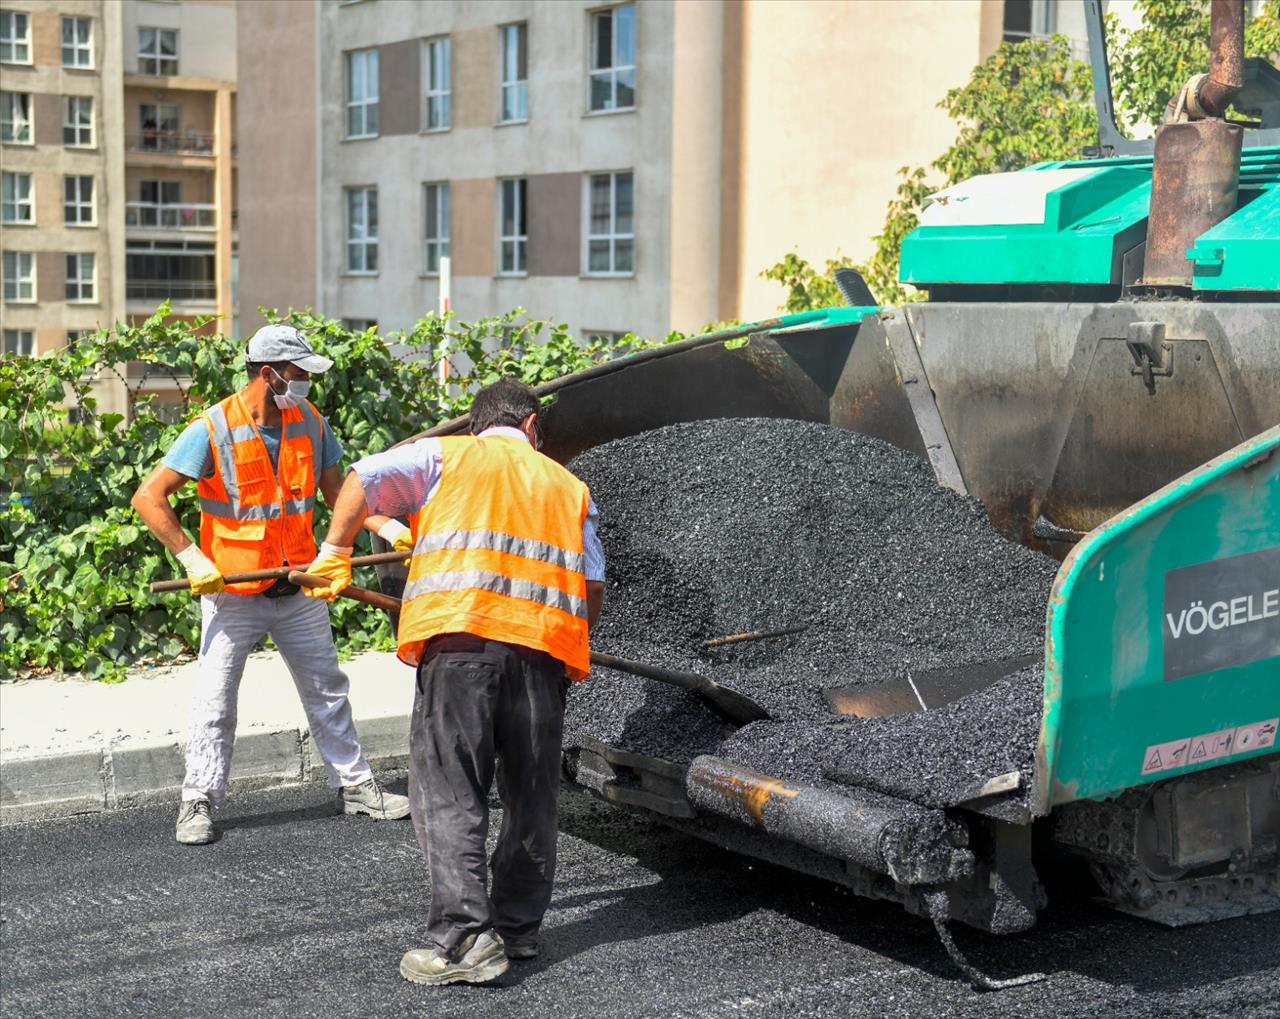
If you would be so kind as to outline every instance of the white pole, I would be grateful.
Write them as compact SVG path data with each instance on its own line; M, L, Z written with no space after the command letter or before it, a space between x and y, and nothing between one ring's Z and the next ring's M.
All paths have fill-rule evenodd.
M443 319L450 310L451 296L451 258L443 255L440 259L439 274L438 307L438 314ZM448 364L443 351L438 368L440 385L445 386L448 376Z

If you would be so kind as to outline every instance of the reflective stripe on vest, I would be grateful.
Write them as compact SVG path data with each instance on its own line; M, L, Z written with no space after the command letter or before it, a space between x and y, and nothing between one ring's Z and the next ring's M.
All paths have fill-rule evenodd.
M462 632L544 651L563 662L571 679L584 679L589 670L586 585L582 530L590 500L585 486L569 472L519 439L500 437L444 437L441 441L441 478L430 499L411 520L415 537L398 632L400 658L416 665L426 641L437 634Z
M323 419L308 401L296 408L282 410L281 439L274 470L265 445L239 393L210 408L204 416L215 466L213 477L201 479L197 487L201 510L201 548L224 575L288 565L303 567L315 558L312 517L323 437ZM230 585L227 589L236 594L252 594L266 589L272 581Z
M495 572L475 570L471 571L432 573L406 584L403 595L404 599L413 599L429 593L474 589L488 591L543 604L583 619L587 619L587 603L585 598L576 597L558 589L531 581L511 578Z

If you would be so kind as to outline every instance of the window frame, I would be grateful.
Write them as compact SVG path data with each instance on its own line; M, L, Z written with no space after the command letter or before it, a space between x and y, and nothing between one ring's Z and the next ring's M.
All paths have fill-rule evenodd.
M347 51L344 55L344 95L345 101L344 140L359 140L380 137L380 56L378 47L366 47L361 49ZM362 68L362 75L365 94L359 99L354 99L354 73L358 57ZM352 133L352 113L357 110L361 111L361 133ZM372 94L370 95L370 70L372 64Z
M97 271L96 254L91 252L70 252L65 255L66 270L64 274L64 291L65 301L70 304L98 304ZM87 258L90 271L87 279L82 272ZM74 287L76 292L74 297L72 291ZM74 276L72 271L73 265L75 270Z
M71 15L62 15L60 22L60 39L62 66L64 69L85 70L94 69L96 65L94 49L94 20L91 16ZM87 57L86 61L67 63L68 49L73 56L82 53ZM65 38L65 32L69 22L73 27L73 41L69 44ZM87 26L87 36L82 42L80 38L79 29Z
M63 179L63 203L64 225L78 228L97 226L96 209L97 188L95 176L91 174L64 174ZM83 197L83 183L86 179L89 183L89 196L87 200ZM68 185L75 181L75 197L68 197ZM77 211L77 218L73 219L68 218L68 212L73 209ZM88 218L83 218L84 209L88 209Z
M497 276L519 278L528 276L527 176L499 178L498 239L498 249ZM515 185L511 192L514 196L514 214L511 218L516 228L516 232L508 234L505 230L508 185ZM511 246L513 269L505 268L508 245Z
M589 11L590 22L587 39L589 49L587 56L587 115L603 115L634 111L637 105L638 86L637 77L637 12L635 3L631 2ZM631 64L619 63L617 21L618 11L630 9L631 27ZM599 27L603 18L610 18L610 65L595 66L598 49L598 37ZM610 86L610 102L597 108L594 104L594 83L596 78L606 76ZM629 106L618 105L618 86L619 76L630 71L632 96Z
M0 336L0 360L20 356L33 357L35 353L35 331L31 329L10 329L6 328ZM7 349L10 336L15 337L15 347L21 345L21 338L25 336L27 340L28 350L24 351L17 349L11 352Z
M378 189L376 185L356 185L344 188L345 249L347 254L344 260L345 275L352 276L370 277L379 275L378 259L379 231L378 214ZM361 202L363 215L362 236L356 236L352 202L356 195L364 195ZM354 247L362 250L362 267L352 268ZM373 227L370 233L369 195L373 195ZM369 254L371 248L373 255L373 269L369 268L370 261Z
M32 92L0 90L0 144L34 146L34 101ZM25 98L26 102L25 118L22 122L26 127L25 139L4 136L3 124L9 123L11 135L13 130L12 126L20 122L12 114L20 98ZM10 118L6 121L4 117L6 105L10 108Z
M423 276L438 277L440 273L440 259L451 256L451 189L448 181L424 182L422 187L423 209ZM433 205L436 218L437 233L433 236L429 231ZM435 249L435 267L432 268L433 245Z
M585 208L583 214L583 276L595 278L633 278L636 274L635 195L635 169L621 169L610 171L590 171L585 174ZM594 233L592 229L592 193L594 180L607 176L610 182L609 213L609 231L605 233ZM618 179L621 175L631 177L631 229L628 233L617 230L618 210ZM591 246L592 242L608 241L610 269L604 270L592 270L591 265ZM631 246L631 269L617 270L617 242L628 240Z
M170 77L179 75L180 65L180 30L176 28L166 28L159 26L137 25L138 32L136 54L138 73L156 77ZM163 33L171 33L173 37L173 56L168 56L161 54ZM143 49L142 33L147 31L154 32L154 53ZM153 61L154 70L148 70L144 68L143 60ZM167 62L172 62L172 71L166 72L162 66Z
M0 274L3 278L0 291L0 298L4 303L19 304L37 304L37 267L35 253L31 252L7 250L0 255ZM18 265L18 259L26 257L29 271L26 276L15 274L12 278L7 270L7 263L11 256L14 260L15 271ZM29 289L29 296L22 297L23 288ZM9 296L11 289L14 296Z
M452 48L450 35L437 35L423 40L423 50L422 63L424 78L422 118L422 133L439 133L451 130L452 124ZM443 86L436 87L436 62L438 53L443 53ZM433 112L437 108L443 111L441 122L432 125Z
M62 116L62 142L64 148L87 149L96 149L96 126L94 97L77 94L64 94ZM75 121L72 114L73 109L79 109L83 103L87 103L88 113L88 126ZM72 132L74 137L78 139L87 130L88 142L80 140L68 141L68 132Z
M33 60L31 12L25 11L18 11L7 9L0 9L0 33L5 31L5 21L15 28L20 17L24 22L25 31L24 36L0 34L0 62L22 66L32 66ZM25 47L25 59L17 59L17 47ZM9 53L8 58L3 55L6 47Z
M30 172L4 170L0 178L0 222L7 226L36 226L35 214L36 210L34 174ZM3 196L3 180L13 179L13 198L6 200ZM28 215L24 218L10 218L3 213L11 206L17 213L24 205ZM18 197L18 178L26 178L26 193L24 198Z
M528 75L528 21L522 21L499 25L499 112L498 123L503 125L527 123L529 119ZM515 31L516 52L514 60L516 77L508 78L508 45L509 33ZM520 97L519 102L522 112L517 116L507 116L507 97L510 92ZM520 78L520 66L523 61L525 74Z

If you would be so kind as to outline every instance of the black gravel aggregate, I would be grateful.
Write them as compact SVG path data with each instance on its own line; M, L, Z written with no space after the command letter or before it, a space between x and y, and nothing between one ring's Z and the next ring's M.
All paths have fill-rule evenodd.
M980 503L938 486L928 463L880 440L833 427L784 419L725 419L678 424L607 443L582 454L569 465L589 485L600 511L600 533L608 564L607 605L591 636L597 650L710 676L760 702L777 721L751 726L735 734L694 697L658 683L598 669L571 692L566 721L567 746L592 736L617 747L685 763L701 753L719 753L779 777L833 780L882 788L930 805L992 775L1029 767L1040 716L1035 697L1012 694L1007 683L994 695L963 698L935 717L903 716L835 728L823 688L891 680L918 671L988 662L1042 651L1046 597L1058 563L1003 538L992 529ZM710 649L702 641L729 633L805 625L803 633Z
M1280 912L1173 931L1098 907L1075 885L1050 884L1051 907L1033 932L1002 938L957 927L956 938L974 963L997 977L1044 970L1046 982L993 994L977 993L955 973L928 921L822 881L750 860L580 795L562 798L558 872L539 960L512 966L494 985L429 988L407 983L396 972L401 953L422 943L430 882L409 823L336 816L328 789L311 788L232 796L220 818L228 827L220 842L192 849L173 842L175 804L0 828L0 1014L13 1019L476 1019L731 1019L882 1019L1040 1019L1221 1017L1273 1019L1280 1013Z

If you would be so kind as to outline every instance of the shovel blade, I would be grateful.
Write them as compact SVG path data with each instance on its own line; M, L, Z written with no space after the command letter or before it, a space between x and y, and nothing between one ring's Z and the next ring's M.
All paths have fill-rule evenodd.
M839 714L865 719L932 710L955 701L967 695L989 687L1005 677L1042 660L1040 653L973 665L925 671L880 683L829 688L824 691L829 704Z

